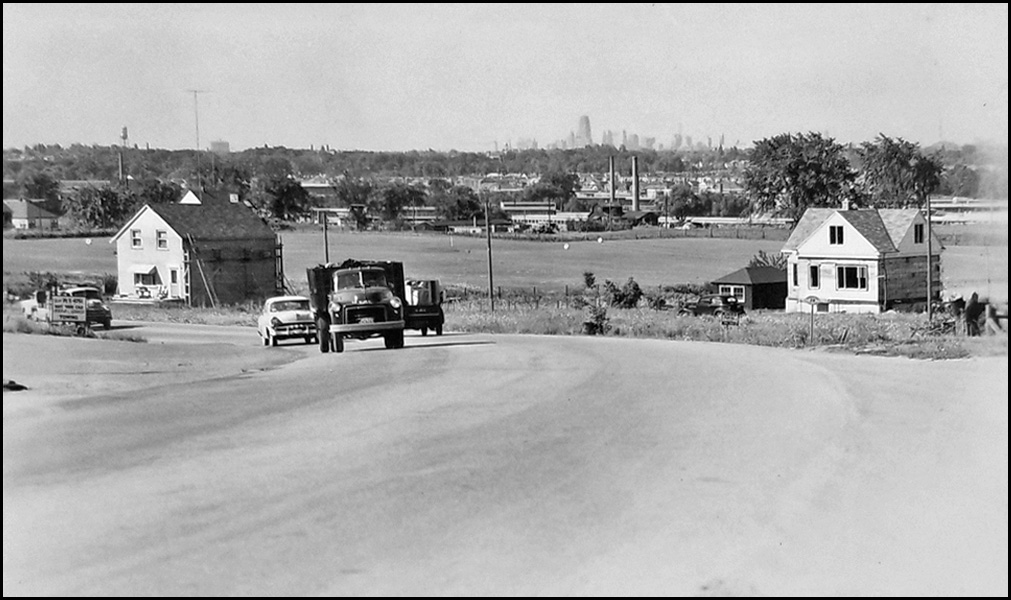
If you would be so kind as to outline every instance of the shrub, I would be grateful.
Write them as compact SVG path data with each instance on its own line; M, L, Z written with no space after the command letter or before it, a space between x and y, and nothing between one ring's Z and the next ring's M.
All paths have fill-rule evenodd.
M587 309L586 318L583 323L583 330L586 335L605 335L610 329L609 319L607 316L607 310L603 307L592 306Z
M631 276L626 283L620 288L610 281L605 281L605 289L610 298L610 304L615 307L628 309L636 307L643 296L643 292L638 284Z
M595 274L589 271L585 271L583 274L584 286L588 289L592 289L596 284Z

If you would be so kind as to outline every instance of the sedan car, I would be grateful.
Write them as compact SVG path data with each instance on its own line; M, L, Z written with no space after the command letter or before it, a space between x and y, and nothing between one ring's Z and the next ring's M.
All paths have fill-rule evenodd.
M280 340L295 338L303 339L305 343L315 343L317 339L317 332L309 299L302 296L279 296L266 299L257 323L257 331L264 346L276 346Z
M679 315L691 315L695 316L708 315L720 317L733 317L743 315L745 311L744 307L736 297L732 295L707 294L701 296L697 301L687 303L679 310Z

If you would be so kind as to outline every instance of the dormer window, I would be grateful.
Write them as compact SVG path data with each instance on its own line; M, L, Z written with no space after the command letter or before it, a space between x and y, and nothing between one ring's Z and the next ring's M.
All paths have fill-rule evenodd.
M844 242L844 230L843 226L829 226L829 241L830 245L842 245Z

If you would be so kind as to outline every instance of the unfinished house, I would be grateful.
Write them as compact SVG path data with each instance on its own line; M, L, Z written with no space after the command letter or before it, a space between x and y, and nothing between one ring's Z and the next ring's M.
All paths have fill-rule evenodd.
M804 213L781 251L788 257L788 291L786 302L786 311L810 311L813 304L816 311L874 313L895 309L917 309L925 305L927 298L927 222L921 211L914 209L874 209L852 210L813 208ZM937 237L932 236L932 294L935 300L940 297L942 245Z

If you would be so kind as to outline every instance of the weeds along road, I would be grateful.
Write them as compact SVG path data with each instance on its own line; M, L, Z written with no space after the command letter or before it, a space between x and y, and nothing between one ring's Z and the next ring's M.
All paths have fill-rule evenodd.
M4 334L4 375L33 389L3 396L3 595L707 595L900 595L1007 595L1007 358L941 362L845 356L729 345L615 339L453 335L408 338L405 350L384 351L381 341L351 342L343 355L322 355L307 346L261 349L251 328L216 328L210 340L198 326L136 325L148 345Z

